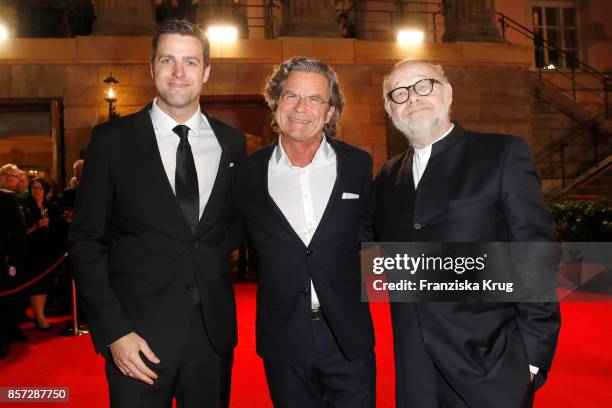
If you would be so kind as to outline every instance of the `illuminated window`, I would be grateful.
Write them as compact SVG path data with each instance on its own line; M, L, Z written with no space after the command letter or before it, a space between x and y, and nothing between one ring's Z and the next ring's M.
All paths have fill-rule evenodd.
M574 7L560 7L532 6L533 30L536 35L534 43L535 49L535 59L537 67L574 68L578 67L575 59L579 59L578 20L577 9ZM565 51L566 55L558 50Z

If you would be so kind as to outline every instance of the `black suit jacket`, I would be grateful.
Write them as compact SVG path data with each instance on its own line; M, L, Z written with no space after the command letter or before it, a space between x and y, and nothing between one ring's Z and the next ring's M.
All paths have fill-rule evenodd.
M241 216L256 254L258 278L257 307L257 353L266 360L295 365L313 357L313 340L311 328L311 305L310 282L312 278L321 305L344 354L351 360L373 348L373 328L368 304L361 301L359 256L361 223L367 215L367 205L371 189L372 159L368 153L334 139L327 139L337 156L337 178L326 209L309 245L304 244L270 196L268 189L268 163L277 143L266 146L250 156L238 166L234 175L234 184L236 211ZM342 199L343 193L359 194L359 199Z
M430 160L415 191L412 174L412 149L392 159L384 165L375 182L374 221L377 239L384 242L554 242L554 222L541 197L539 179L526 143L520 138L496 134L483 134L467 131L455 122L455 127L449 135L433 145ZM449 383L472 406L502 406L497 399L503 399L500 390L511 389L517 381L524 383L528 376L528 363L543 370L537 381L542 382L552 362L560 326L558 303L417 303L416 310L422 338L435 365ZM400 340L404 335L402 321L415 311L415 304L393 303L392 314L397 347L411 347ZM418 367L404 368L418 373Z
M25 252L25 226L24 221L16 200L16 195L14 192L0 188L0 290L12 288L22 279L18 278L24 274L23 267ZM8 270L9 266L16 267L18 276L13 277L9 275Z
M211 117L208 120L221 146L222 154L213 189L195 234L191 230L179 206L165 172L157 144L149 112L150 106L140 112L96 126L93 131L75 206L74 216L69 235L71 261L78 290L83 300L96 351L103 352L110 343L132 331L143 337L161 360L178 354L188 329L190 313L194 306L192 292L194 285L199 291L206 329L214 348L220 353L231 351L237 342L234 294L228 271L229 246L227 236L231 191L231 166L245 155L245 138L241 131Z

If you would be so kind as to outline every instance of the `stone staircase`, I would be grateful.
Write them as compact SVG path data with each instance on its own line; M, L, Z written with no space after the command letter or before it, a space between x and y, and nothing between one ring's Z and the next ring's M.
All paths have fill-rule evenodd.
M563 188L549 192L548 198L563 198L575 200L580 199L596 200L603 199L612 199L612 155L609 156L589 169Z
M605 198L609 199L612 198L612 167L608 165L606 169L600 173L587 180L582 184L578 186L570 193L566 197L570 199L601 199Z
M528 82L535 99L532 110L533 118L533 137L531 146L542 180L543 192L549 198L560 198L572 194L585 197L590 195L604 197L601 191L607 189L602 180L592 181L593 177L600 176L601 166L612 155L612 122L602 113L597 114L597 105L590 106L585 103L575 101L562 90L546 81L542 81L533 75ZM592 194L581 188L582 183L588 186L595 186Z
M545 83L555 88L574 100L584 108L596 114L604 113L608 109L608 113L612 113L612 82L593 75L589 73L576 71L577 72L552 70L544 70L533 73ZM605 88L608 87L608 106L606 106Z
M498 21L504 40L508 31L520 34L531 42L540 44L546 49L553 49L574 65L574 69L539 68L530 75L527 82L534 98L532 105L532 137L530 144L536 163L541 175L543 192L548 198L555 199L565 197L607 197L610 190L608 168L612 152L612 112L610 106L612 102L611 83L609 76L567 53L544 41L528 28L504 14L497 12Z

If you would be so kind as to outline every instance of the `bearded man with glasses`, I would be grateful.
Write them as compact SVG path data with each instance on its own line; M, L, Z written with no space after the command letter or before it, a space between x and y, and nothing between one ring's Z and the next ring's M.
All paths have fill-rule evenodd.
M418 61L398 62L384 81L383 97L386 111L395 125L407 138L409 149L385 163L375 181L374 222L377 240L383 242L554 242L554 224L541 196L539 178L527 145L521 138L506 135L477 133L464 129L449 117L453 94L451 85L440 66ZM422 303L391 303L396 369L396 399L398 408L469 407L527 407L533 404L534 390L544 384L554 356L560 325L559 303L490 303L420 302Z
M270 395L276 408L356 407L375 408L375 368L373 328L368 303L361 303L360 272L358 252L360 240L369 240L366 227L371 184L372 158L368 153L335 139L336 124L344 105L336 73L327 64L311 58L295 57L283 62L268 79L265 96L273 115L273 128L278 135L278 140L254 153L237 166L234 176L234 195L237 213L241 216L256 254L258 279L257 308L257 352L263 359Z

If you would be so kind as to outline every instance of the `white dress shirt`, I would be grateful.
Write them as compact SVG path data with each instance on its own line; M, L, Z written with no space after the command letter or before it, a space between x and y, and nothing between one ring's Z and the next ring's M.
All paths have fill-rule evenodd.
M206 118L198 108L192 117L183 124L189 127L188 140L190 144L195 163L199 190L199 217L201 217L210 196L218 170L221 156L221 147ZM175 183L176 159L177 148L180 141L179 136L172 129L179 124L157 106L157 98L155 98L150 111L152 121L158 146L165 171L174 193L176 194Z
M322 136L322 141L313 158L312 162L304 167L293 166L282 146L282 136L270 159L268 169L268 187L270 195L291 226L306 246L308 246L318 226L329 200L337 176L336 161L336 155L333 149L327 142L325 136ZM318 309L320 305L314 286L311 280L311 305L313 310Z
M454 129L454 124L451 123L451 127L441 136L436 140L429 145L423 148L419 149L414 149L413 161L412 166L413 178L415 189L418 187L418 184L423 175L431 155L432 147L433 144L441 140L449 134Z

